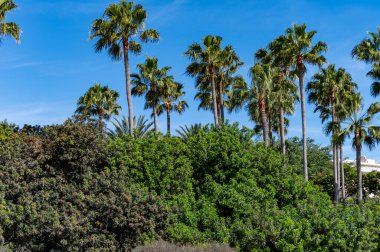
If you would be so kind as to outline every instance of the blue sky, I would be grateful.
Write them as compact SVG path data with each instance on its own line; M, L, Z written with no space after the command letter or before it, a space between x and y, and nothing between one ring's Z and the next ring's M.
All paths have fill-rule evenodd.
M247 70L253 63L253 53L282 33L288 27L294 23L306 23L309 29L317 30L316 40L322 40L328 44L329 50L326 54L328 62L347 69L358 84L367 105L374 101L369 92L371 80L365 77L369 67L363 63L353 60L350 55L353 46L366 36L366 31L375 31L379 23L378 12L380 8L380 2L375 0L359 1L342 0L328 1L247 0L243 1L229 0L211 0L207 1L195 0L146 0L137 2L142 3L148 12L147 27L157 29L162 37L160 43L145 45L141 55L131 58L132 73L136 64L143 62L146 56L157 56L161 66L173 66L172 74L185 85L186 98L190 105L189 109L183 116L173 115L172 127L199 122L204 123L212 122L212 114L197 110L198 103L194 100L194 80L185 75L185 69L189 62L183 53L192 42L199 42L207 34L223 36L225 45L232 44L245 64L240 73L247 77ZM112 62L106 54L96 54L93 49L93 42L88 41L88 35L91 24L94 19L101 16L106 6L117 0L94 0L90 1L62 0L16 0L19 8L7 18L19 23L23 31L21 44L17 45L10 39L4 40L0 47L0 71L2 86L2 96L0 100L0 118L19 124L45 124L60 123L72 115L78 98L95 82L105 84L120 92L121 96L120 102L124 109L123 114L127 113L123 67L122 62ZM318 115L313 113L313 105L307 104L307 119L308 135L322 145L327 145L330 141L324 136ZM297 106L295 115L291 119L289 136L301 136L300 106ZM248 120L247 112L243 110L227 116L230 121L237 121L249 127L253 127L253 123ZM142 99L134 98L135 114L149 115L151 111L144 111ZM365 149L365 154L380 161L380 147L370 152ZM354 157L351 145L346 145L345 156ZM160 129L165 130L165 117L159 119ZM309 69L306 78L307 82L317 69Z

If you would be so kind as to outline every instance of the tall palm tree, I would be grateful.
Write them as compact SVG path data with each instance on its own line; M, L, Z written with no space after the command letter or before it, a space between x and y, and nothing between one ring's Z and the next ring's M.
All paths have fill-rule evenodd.
M280 104L279 108L280 122L280 130L281 148L283 157L285 162L286 151L285 132L286 126L285 124L286 120L284 114L294 114L294 107L295 103L299 101L299 98L295 87L294 80L290 75L290 70L292 66L292 62L293 58L291 52L286 51L286 36L279 36L273 41L268 45L270 52L272 60L273 58L272 65L279 67L281 71L279 75L279 83L278 87L279 91L281 91L283 104Z
M251 88L249 92L249 98L247 107L251 117L254 121L261 120L261 124L263 128L263 136L265 145L269 146L270 142L269 135L269 129L267 111L268 98L276 80L278 73L278 69L272 67L268 64L256 63L250 70L250 75L252 78L252 84Z
M376 126L372 124L374 118L376 114L380 112L380 102L375 103L369 106L366 112L362 114L359 114L361 99L360 95L356 95L351 99L347 102L349 103L344 106L349 116L342 122L347 126L339 133L338 137L341 142L346 138L353 134L352 143L353 148L356 150L356 162L357 170L358 190L357 197L359 204L363 199L363 187L362 182L361 159L361 153L363 145L367 146L371 151L380 141L380 126Z
M159 98L159 87L160 83L165 76L167 76L167 72L172 68L167 66L160 69L158 66L158 59L154 57L150 58L148 57L144 64L138 64L137 67L140 73L136 74L136 73L131 75L132 79L131 83L135 86L132 89L132 94L140 96L145 94L145 108L153 108L154 127L156 133L158 131L157 116L157 106Z
M279 132L281 144L281 150L284 160L286 155L286 148L285 139L287 123L286 124L287 119L284 117L287 115L294 115L294 106L299 100L297 88L293 81L289 79L280 77L278 81L274 83L273 89L270 95L270 101L272 101L273 112L278 119Z
M12 37L18 42L20 41L20 37L21 31L20 27L15 23L13 22L5 22L6 17L8 13L17 8L17 6L14 2L13 0L0 0L0 43L2 42L2 38L5 37Z
M122 0L117 4L112 4L107 7L102 17L93 22L91 30L90 40L97 38L95 45L95 52L101 52L104 48L114 61L124 59L124 63L126 83L126 89L128 105L130 134L133 132L133 110L131 89L130 80L129 53L138 54L142 51L142 46L136 41L138 39L143 42L154 42L159 40L159 33L155 30L145 29L145 21L147 14L142 5L136 5L131 1Z
M304 86L303 81L306 71L306 64L315 65L320 66L326 62L326 60L322 53L327 51L327 47L326 43L322 42L318 42L313 45L313 39L317 31L306 31L306 25L298 25L294 24L291 28L288 28L285 33L286 41L284 51L285 55L291 55L292 57L291 63L292 62L295 73L298 77L299 83L301 102L302 126L303 150L303 171L305 180L308 180L307 150L306 123L306 110Z
M172 111L179 112L177 113L181 114L189 107L186 101L182 100L182 97L186 94L183 90L183 85L180 83L175 81L172 76L167 76L162 82L159 93L160 93L160 103L157 110L159 116L166 111L167 119L167 135L170 136L171 132L171 119L170 115Z
M348 95L352 94L356 90L357 86L352 80L350 75L342 68L336 69L334 65L328 65L327 67L322 69L312 77L311 81L307 84L306 90L309 94L308 101L315 103L316 107L315 112L319 110L322 123L331 118L331 123L334 125L339 125L341 117L337 114L337 110L345 101ZM331 131L327 131L328 133L332 133L333 159L333 164L334 184L335 192L334 201L339 203L339 196L341 185L340 183L341 179L341 173L339 168L340 164L339 161L342 157L339 158L340 154L340 145L335 142L335 137L340 127L333 127Z
M216 36L207 35L202 41L202 45L198 43L194 43L190 45L188 49L185 53L189 58L192 62L187 68L186 73L193 77L208 78L211 88L212 105L214 117L214 122L215 126L219 126L217 103L217 97L215 80L216 70L221 64L221 57L222 51L221 47L222 37Z
M115 140L116 137L123 138L129 135L129 123L128 119L124 116L122 116L121 120L117 119L111 124L114 126L114 129L109 129L108 132L108 136ZM145 136L151 131L151 127L153 126L153 122L149 122L143 115L140 115L136 121L136 116L134 119L135 125L133 133L132 137L136 138L141 138Z
M289 51L287 51L287 36L279 36L268 44L267 48L260 49L255 53L255 57L262 62L266 64L270 64L274 67L279 68L278 81L276 88L277 91L273 94L280 97L274 97L272 101L276 102L277 113L279 117L279 128L282 154L285 162L286 151L285 136L285 127L286 129L285 120L286 122L285 114L293 114L294 110L294 105L299 99L297 93L296 87L290 75L290 70L293 65L293 57Z
M101 86L100 84L96 84L88 90L84 95L80 97L77 103L77 108L75 113L81 115L86 118L89 118L93 116L97 116L99 121L105 120L109 120L112 115L118 115L121 108L117 102L119 95L116 91L112 90L107 86Z
M372 68L370 72L367 73L368 76L375 80L371 86L371 91L372 95L376 97L376 96L380 94L380 28L378 28L377 33L369 32L369 38L364 39L357 45L356 45L352 51L352 56L357 59L372 64Z
M232 46L226 46L223 50L221 55L221 59L220 66L218 70L218 86L219 110L219 115L222 124L225 120L225 116L224 109L225 105L224 98L225 94L225 90L232 81L232 76L244 63L240 61L240 60Z

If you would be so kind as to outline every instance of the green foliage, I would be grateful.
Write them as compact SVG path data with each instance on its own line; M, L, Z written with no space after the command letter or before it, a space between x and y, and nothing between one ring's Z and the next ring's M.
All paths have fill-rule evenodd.
M94 116L98 117L99 121L103 120L108 120L114 115L118 115L121 108L121 106L117 104L119 96L118 92L112 90L107 86L101 86L100 84L96 84L90 88L84 95L80 97L77 103L77 108L75 113L88 119Z
M122 115L121 120L117 119L116 118L114 122L112 122L114 129L108 129L107 135L111 138L128 138L129 132L130 132L128 119L124 116L123 117ZM135 116L133 120L135 124L135 126L131 135L135 138L141 138L148 134L152 132L151 128L153 124L153 122L151 122L142 115L140 115L137 119Z
M110 154L109 155L110 166L112 170L118 170L122 169L127 171L132 181L137 184L166 198L170 198L173 196L183 194L191 194L192 188L191 178L193 171L189 160L186 145L180 139L157 136L153 136L139 139L130 139L126 141L120 138L110 142L109 147Z
M20 43L20 36L22 32L21 29L16 23L12 22L5 22L5 20L9 12L13 11L18 7L14 2L13 0L1 0L0 3L0 44L3 40L3 37L12 37L17 41L15 42Z
M22 130L4 122L1 127L4 137L0 142L0 244L2 251L127 251L156 239L162 239L179 244L194 244L204 246L215 243L228 244L241 251L367 251L379 249L380 222L379 203L368 198L363 205L355 205L349 197L345 205L334 206L330 200L331 194L327 185L331 175L331 165L328 148L322 148L309 142L313 182L305 182L300 172L302 164L301 142L296 138L288 142L288 149L292 154L284 167L281 154L275 149L268 148L251 140L253 132L246 129L239 129L238 125L223 125L217 128L208 126L200 128L187 136L186 140L154 134L139 138L128 136L109 138L98 123L73 122L69 120L62 125L39 127L25 126ZM364 176L365 192L375 194L379 191L378 173L369 173ZM355 194L355 170L347 167L346 172L348 196Z
M19 130L17 126L14 124L10 124L6 121L2 121L1 123L0 121L0 141L4 141L8 138L10 137Z
M8 244L16 251L73 251L126 250L143 242L159 236L161 231L165 229L166 211L163 204L159 197L130 183L129 175L125 169L117 172L107 169L107 147L106 140L101 134L101 130L96 124L84 124L68 121L63 125L44 127L40 136L29 136L20 133L2 142L0 148L1 161L0 166L0 195L1 199L0 220L3 241Z
M373 171L369 173L363 175L363 184L365 196L366 195L380 196L380 172L376 171Z

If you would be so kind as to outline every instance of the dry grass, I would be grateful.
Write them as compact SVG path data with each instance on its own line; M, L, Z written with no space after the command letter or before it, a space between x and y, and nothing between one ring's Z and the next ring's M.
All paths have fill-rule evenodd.
M198 246L182 245L177 245L173 244L163 241L155 241L153 243L135 248L132 252L234 252L236 251L227 245L223 244L218 244L210 245L203 247Z

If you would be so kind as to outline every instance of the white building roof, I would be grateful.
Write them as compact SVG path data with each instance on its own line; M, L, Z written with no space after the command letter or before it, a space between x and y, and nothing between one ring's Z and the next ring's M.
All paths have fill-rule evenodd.
M363 173L367 173L369 172L376 171L380 172L380 164L378 163L375 162L377 161L370 159L368 159L364 156L362 156L361 159L361 168ZM354 166L356 164L356 160L346 160L343 162L350 164Z

